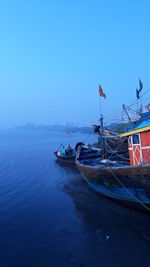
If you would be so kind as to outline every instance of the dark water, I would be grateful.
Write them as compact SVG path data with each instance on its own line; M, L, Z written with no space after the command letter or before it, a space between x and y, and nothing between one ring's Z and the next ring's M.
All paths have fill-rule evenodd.
M140 213L122 206L101 196L99 196L89 188L80 175L76 168L64 166L56 162L53 153L60 143L75 143L78 141L84 141L85 135L79 135L75 134L68 138L65 134L56 133L32 132L20 132L10 131L10 132L0 132L0 266L26 267L30 266L34 267L73 266L112 266L149 266L150 258L150 215Z

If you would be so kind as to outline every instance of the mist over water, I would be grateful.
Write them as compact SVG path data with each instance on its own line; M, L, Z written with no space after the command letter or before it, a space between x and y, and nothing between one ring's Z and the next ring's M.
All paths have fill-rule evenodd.
M72 134L68 137L65 133L37 131L0 131L0 232L0 262L2 267L24 267L28 266L37 267L62 266L100 266L104 267L129 266L148 266L149 262L150 238L150 216L127 208L118 204L99 195L90 189L78 171L76 167L70 166L66 166L57 162L53 153L61 143L74 145L79 141L84 141L88 135L80 134ZM86 143L95 142L96 136L90 136Z

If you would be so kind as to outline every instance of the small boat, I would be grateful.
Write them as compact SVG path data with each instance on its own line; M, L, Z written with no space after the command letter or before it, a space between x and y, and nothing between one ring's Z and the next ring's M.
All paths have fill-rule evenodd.
M57 160L62 161L60 162L75 164L75 161L77 150L79 146L82 147L82 154L81 152L80 157L82 157L82 159L96 158L100 157L101 153L101 149L96 148L91 146L92 145L85 146L84 143L80 142L76 144L74 148L73 148L69 145L65 148L61 143L61 145L58 150L54 152L54 153L57 158Z
M54 154L57 158L59 161L68 163L75 164L75 160L76 154L75 150L70 148L70 145L69 148L65 148L64 145L61 144L61 145L58 150L54 152Z
M150 213L150 109L148 112L142 113L137 121L131 122L131 125L122 133L117 136L120 138L120 144L127 140L128 153L123 154L119 152L119 149L115 151L112 150L108 152L106 145L107 141L107 136L104 136L102 130L101 132L103 152L101 158L85 160L80 157L80 152L82 155L82 147L79 147L76 157L76 164L79 170L91 188L97 192L105 196L118 201L124 204L133 208L143 210ZM103 119L101 115L101 125L101 129L103 129ZM109 138L114 138L113 136Z

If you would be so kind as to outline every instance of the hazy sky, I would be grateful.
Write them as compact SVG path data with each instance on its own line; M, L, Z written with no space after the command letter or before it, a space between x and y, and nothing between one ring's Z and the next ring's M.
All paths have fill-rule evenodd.
M73 0L0 0L0 97L1 101L0 108L0 127L10 127L14 125L23 124L28 122L46 124L71 122L88 124L92 124L98 121L99 115L99 106L98 83L102 85L103 89L107 96L107 99L102 99L102 107L103 111L106 116L120 109L123 103L129 104L135 100L135 90L138 83L138 78L140 77L144 85L145 90L150 87L150 77L149 73L150 55L150 0Z

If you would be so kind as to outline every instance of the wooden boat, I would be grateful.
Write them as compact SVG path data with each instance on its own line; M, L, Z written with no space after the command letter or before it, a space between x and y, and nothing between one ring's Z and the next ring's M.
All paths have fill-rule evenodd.
M85 160L80 157L80 153L82 153L82 147L78 147L78 152L76 158L76 163L79 170L92 189L101 194L118 201L131 207L140 209L145 211L150 212L150 112L146 112L141 115L140 119L133 124L128 128L126 132L120 134L120 138L124 138L128 140L128 157L126 158L118 153L113 151L111 155L106 153L101 159L91 160Z
M62 152L56 151L55 150L54 155L58 158L56 159L62 162L73 164L75 164L75 160L76 154L70 155L64 155L60 153Z
M82 147L82 151L80 155L81 158L83 159L96 158L100 157L101 153L101 149L96 148L91 146L90 145L86 146L81 142L80 142L76 144L75 148L72 149L70 146L70 144L66 149L62 144L60 147L57 152L56 150L54 153L58 160L64 163L75 164L75 161L77 150L79 146Z

